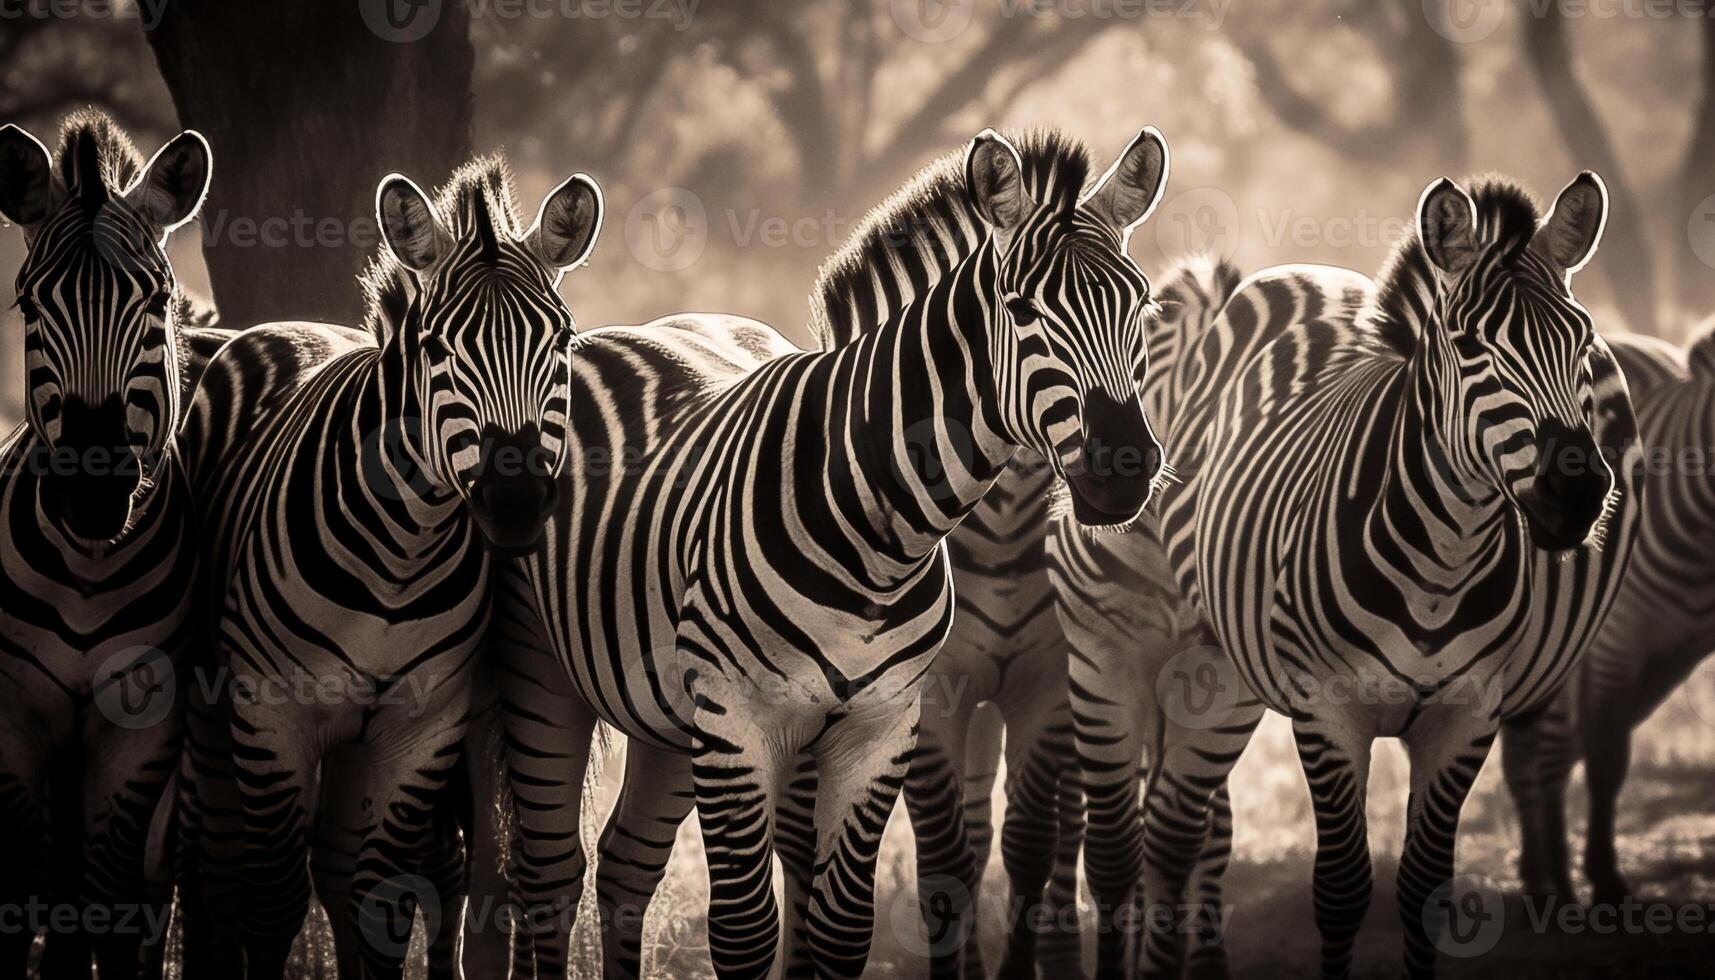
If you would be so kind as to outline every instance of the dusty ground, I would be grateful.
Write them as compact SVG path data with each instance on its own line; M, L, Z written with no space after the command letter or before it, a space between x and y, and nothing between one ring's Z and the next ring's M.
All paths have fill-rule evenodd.
M1443 957L1443 975L1455 977L1715 977L1715 712L1699 716L1682 690L1639 733L1633 769L1621 807L1621 861L1642 901L1667 907L1653 915L1703 914L1700 927L1609 933L1532 924L1541 911L1516 896L1517 826L1500 780L1498 754L1492 757L1465 811L1458 856L1460 872L1505 896L1500 938L1491 950L1464 958ZM1271 717L1234 774L1235 864L1228 877L1227 898L1234 906L1226 945L1235 976L1310 977L1317 972L1317 942L1309 898L1312 827L1309 799L1284 726ZM1365 978L1400 975L1400 929L1393 902L1393 858L1403 834L1404 757L1396 743L1379 745L1371 783L1372 847L1378 859L1375 899L1358 946L1357 973ZM703 923L706 882L695 827L686 823L667 880L648 917L647 976L660 978L711 977ZM880 920L868 977L922 976L924 961L908 952L914 946L890 921L914 922L913 847L904 813L897 811L888 830L879 877ZM299 978L333 975L323 929L304 936ZM580 922L578 976L596 977L600 971L590 922ZM611 803L620 767L610 758L594 790L602 809ZM997 961L1001 914L993 910L982 928L991 963ZM997 854L987 874L991 894L1005 891ZM1575 776L1574 831L1581 834L1583 795Z

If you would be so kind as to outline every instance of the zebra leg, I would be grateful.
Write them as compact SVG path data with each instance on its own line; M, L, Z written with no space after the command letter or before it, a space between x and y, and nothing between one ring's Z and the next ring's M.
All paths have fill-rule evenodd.
M225 695L225 685L212 683L209 675L201 674L188 686L190 701L185 751L181 766L176 874L182 923L182 980L221 980L242 975L239 930L231 910L237 906L239 869L242 863L244 820L235 772L230 707Z
M1074 980L1082 976L1082 944L1078 906L1078 861L1084 838L1084 806L1081 782L1073 760L1068 760L1060 778L1056 809L1058 821L1056 853L1053 872L1048 884L1046 905L1053 927L1039 942L1038 964L1042 976Z
M986 872L994 834L992 808L993 794L1003 750L1004 719L997 705L986 702L976 706L965 729L964 771L962 787L965 832L971 848L979 883Z
M1074 755L1071 722L1062 687L1057 691L1050 687L1022 703L1003 705L1008 735L1006 741L1007 777L1001 853L1015 904L999 978L1034 978L1040 933L1044 923L1053 924L1045 917L1044 892L1054 868L1057 846L1059 789L1063 773L1070 768Z
M1124 656L1117 647L1087 633L1088 642L1074 642L1069 682L1079 774L1086 805L1085 872L1097 911L1097 976L1106 980L1129 978L1134 918L1143 868L1143 827L1139 796L1139 767L1144 739L1142 702L1150 697L1136 656ZM1062 618L1075 640L1082 629L1076 620Z
M816 874L805 930L817 977L860 977L867 961L873 936L875 872L881 836L904 782L917 729L918 707L915 701L903 710L891 701L876 706L866 715L846 715L831 723L813 745L819 782L814 823L817 835Z
M236 707L233 723L236 771L243 813L242 891L239 902L243 951L247 980L282 980L291 948L304 922L311 894L307 860L309 849L309 811L320 754L319 746L287 716L253 699Z
M782 770L783 782L779 789L775 818L775 850L781 860L785 895L785 976L809 976L813 969L805 929L814 880L816 843L814 821L818 782L814 755L801 752L792 767Z
M1223 978L1229 975L1224 941L1228 910L1225 906L1222 880L1231 855L1232 816L1228 784L1224 781L1211 799L1207 832L1187 893L1192 912L1195 917L1191 934L1192 948L1186 962L1186 975L1191 978Z
M1325 978L1342 978L1350 976L1354 942L1371 900L1373 875L1366 816L1366 794L1371 756L1370 740L1336 726L1302 719L1294 722L1294 737L1309 788L1316 820L1318 845L1315 861L1313 891L1315 918L1322 941L1322 973Z
M750 721L739 698L722 697L700 690L702 702L696 713L696 735L692 768L698 818L707 854L710 894L707 918L711 959L719 980L767 977L776 957L780 929L779 911L772 885L775 799L782 776L782 761L770 753L771 735Z
M357 858L366 831L367 817L364 796L368 781L369 761L365 747L354 742L331 747L324 753L315 786L313 838L310 854L311 878L316 895L329 918L338 976L363 976L362 939L358 931L351 896Z
M1531 896L1574 896L1570 879L1565 818L1565 789L1575 753L1562 698L1532 718L1510 721L1503 726L1502 764L1504 776L1520 818L1520 877L1525 892Z
M421 873L441 898L443 920L426 944L427 980L458 980L462 977L461 962L470 878L470 864L465 829L472 824L472 788L467 756L468 739L461 740L459 751L447 784L432 812L428 847L421 866Z
M465 972L473 978L506 978L512 959L512 907L511 842L513 805L502 768L502 721L499 702L491 697L492 683L479 682L477 691L489 701L475 713L465 743L465 755L470 777L470 821L466 842L469 855L469 894L464 924L462 963ZM529 948L520 935L520 945Z
M975 914L983 867L969 837L970 801L965 797L968 736L976 705L959 697L944 700L944 684L927 683L924 691L919 732L903 792L916 839L918 900L930 954L930 976L944 980L965 976L983 976ZM813 864L814 836L808 838ZM990 764L988 777L992 788L993 768Z
M1426 924L1426 911L1436 892L1453 879L1456 836L1461 808L1487 757L1498 730L1493 720L1472 718L1456 709L1442 716L1443 725L1426 725L1423 738L1406 740L1411 771L1411 790L1407 806L1407 827L1397 875L1399 910L1404 933L1407 974L1415 979L1435 976L1435 949Z
M0 839L12 842L9 871L0 875L0 907L24 909L47 898L52 868L50 857L48 800L45 792L46 746L14 722L22 717L0 719ZM0 974L10 977L25 977L36 932L25 923L0 930Z
M143 948L152 922L164 933L168 908L148 908L150 889L146 870L150 830L181 748L182 725L176 714L154 725L139 729L108 719L97 710L88 716L84 738L85 780L82 813L83 874L77 903L87 911L107 909L106 921L114 925L89 938L103 980L133 980L141 975ZM87 961L79 975L87 976ZM152 940L164 941L164 934Z
M1149 695L1151 703L1166 690L1183 697L1170 712L1162 702L1145 794L1143 839L1144 889L1150 906L1142 922L1144 939L1143 973L1147 976L1176 977L1182 972L1187 937L1199 937L1205 967L1220 970L1218 932L1224 913L1219 898L1219 878L1230 843L1230 809L1223 790L1231 770L1241 756L1264 713L1261 703L1253 699L1223 650L1206 643L1179 653L1161 667L1174 672ZM1194 698L1188 683L1198 684L1207 701ZM1212 903L1195 892L1215 891ZM1221 698L1223 691L1238 699L1233 704ZM1193 876L1200 876L1197 889L1192 889Z
M640 976L643 927L649 903L665 872L679 828L694 805L689 758L683 754L650 746L633 739L627 744L624 786L602 833L598 851L596 890L602 927L603 977L614 978Z
M449 678L427 711L419 716L417 705L389 707L370 717L365 735L370 757L366 794L367 826L353 876L351 899L363 944L364 976L381 980L400 980L417 910L423 909L427 940L432 946L442 931L459 929L458 895L443 895L423 872L425 862L433 853L434 805L442 800L460 753L468 722L468 686L457 678Z

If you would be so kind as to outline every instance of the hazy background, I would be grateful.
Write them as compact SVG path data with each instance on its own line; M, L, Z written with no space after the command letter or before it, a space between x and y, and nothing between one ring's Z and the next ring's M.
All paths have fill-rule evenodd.
M1679 338L1715 308L1715 21L1698 0L1233 0L700 0L471 0L256 2L249 0L0 0L0 120L22 123L51 145L60 114L89 103L111 110L150 154L185 121L212 140L217 181L204 217L207 260L193 228L178 233L171 249L182 283L221 304L228 327L287 317L356 318L361 306L351 275L373 247L372 188L396 169L429 187L471 152L505 151L515 167L526 222L550 186L579 169L603 183L609 215L593 260L563 287L582 326L637 321L688 308L758 316L804 344L811 277L860 216L933 156L958 149L982 127L1059 126L1085 140L1103 167L1143 124L1159 126L1174 152L1165 206L1132 242L1146 272L1191 249L1223 251L1249 270L1285 261L1324 261L1373 273L1410 219L1421 189L1437 176L1503 171L1548 199L1581 168L1599 171L1613 196L1607 239L1575 289L1604 326ZM1235 775L1234 963L1244 972L1313 973L1315 941L1308 900L1309 800L1288 742L1271 722ZM1706 669L1643 733L1622 809L1621 862L1644 894L1701 901L1714 893L1709 825L1715 752L1715 675ZM1708 935L1608 938L1509 934L1492 955L1444 963L1453 975L1685 975L1707 957ZM652 918L651 970L670 975L708 972L701 918L706 885L692 828ZM1511 889L1517 836L1493 761L1466 811L1459 867ZM922 967L894 922L914 922L910 835L896 814L884 855L875 975L915 976ZM1397 745L1381 745L1373 779L1376 852L1397 853L1405 782ZM1360 973L1398 975L1398 926L1385 865L1361 948ZM12 310L0 314L0 421L18 417L21 328ZM12 276L23 253L18 232L0 232L0 275Z

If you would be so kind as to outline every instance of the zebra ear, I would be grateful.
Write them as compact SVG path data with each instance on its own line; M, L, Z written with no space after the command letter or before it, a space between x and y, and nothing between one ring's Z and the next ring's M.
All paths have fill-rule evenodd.
M1085 198L1084 203L1095 214L1117 230L1127 234L1155 210L1164 194L1169 170L1169 153L1165 138L1153 127L1146 127L1138 134Z
M395 173L383 179L377 191L377 211L378 223L388 248L401 264L419 274L429 271L450 252L451 237L443 228L433 205L418 185L405 176Z
M1430 262L1439 272L1455 276L1467 269L1477 255L1476 216L1475 204L1457 184L1444 177L1427 187L1420 200L1417 215L1418 234Z
M546 195L535 222L523 237L528 248L552 269L568 270L584 262L593 250L604 214L604 199L598 183L584 173L576 173Z
M127 201L142 215L160 228L162 238L188 221L196 214L206 196L211 176L211 154L206 140L194 130L186 130L162 147L147 164L142 175L125 195Z
M1543 218L1529 247L1554 266L1570 274L1581 270L1594 254L1604 230L1608 211L1608 196L1602 180L1592 171L1584 171L1563 189L1549 214Z
M1024 184L1021 157L1011 143L992 129L986 129L973 140L967 153L966 164L967 189L973 203L984 220L1003 238L1016 229L1035 205Z
M55 200L51 159L45 147L29 133L16 125L0 126L0 214L27 229L45 219L51 213Z

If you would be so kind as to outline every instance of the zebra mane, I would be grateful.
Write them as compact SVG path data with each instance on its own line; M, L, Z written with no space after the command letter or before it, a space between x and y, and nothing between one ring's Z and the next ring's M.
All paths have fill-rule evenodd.
M478 221L487 221L493 234L503 240L518 239L524 232L516 204L513 176L504 158L497 154L477 158L460 166L432 197L436 215L456 242L476 233ZM384 339L385 324L402 321L411 295L411 272L399 262L385 243L381 243L360 278L366 300L365 326L381 343Z
M1692 375L1702 380L1715 380L1715 316L1711 316L1695 329L1687 349L1687 362Z
M1381 285L1365 320L1375 329L1383 341L1404 358L1415 352L1423 325L1430 319L1434 300L1434 275L1414 223L1410 233L1395 246L1379 277ZM1507 178L1490 174L1466 182L1477 211L1477 230L1484 248L1501 248L1510 256L1523 250L1535 233L1542 213L1532 195Z
M93 199L97 204L106 202L110 195L126 191L140 174L144 161L130 138L110 116L94 108L85 108L68 115L61 126L59 144L54 158L62 188L80 188L79 171L88 164L98 174L102 185Z
M859 222L849 240L822 265L811 299L811 331L824 351L845 345L955 267L979 246L987 233L966 191L964 147L927 165ZM1006 134L1022 156L1024 179L1036 201L1071 212L1083 190L1092 166L1082 143L1055 130L1033 130L1020 134ZM887 286L878 291L874 279L885 279ZM905 252L918 253L909 260L900 261Z

